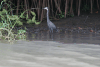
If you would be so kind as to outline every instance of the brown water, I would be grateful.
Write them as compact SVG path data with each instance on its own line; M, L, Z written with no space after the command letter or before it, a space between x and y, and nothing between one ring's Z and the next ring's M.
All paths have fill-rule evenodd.
M0 67L100 67L100 47L99 45L89 44L64 44L56 42L50 41L28 41L30 42L24 41L16 41L18 42L12 45L8 44L0 43Z

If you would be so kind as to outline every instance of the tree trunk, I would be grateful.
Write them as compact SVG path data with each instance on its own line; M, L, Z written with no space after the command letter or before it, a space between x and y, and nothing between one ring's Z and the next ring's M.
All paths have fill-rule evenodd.
M68 8L68 3L67 5L68 1L69 0L64 0L66 1L65 6L65 17L66 19L66 15Z
M16 14L18 15L19 6L20 0L18 0L17 3L17 7Z
M76 12L78 12L78 0L76 0Z
M54 0L57 8L61 14L60 5L57 4L57 1L59 0Z
M89 13L93 13L92 9L93 3L92 5L92 0L90 0L91 6L91 12Z
M99 5L98 0L97 1L97 7L99 10Z
M40 20L42 21L44 17L43 11L42 9L41 15L41 19ZM44 0L43 1L42 7L44 8L45 4L44 6L45 2Z
M73 15L73 0L71 0L70 12L70 15Z
M80 14L80 10L81 0L79 0L78 12L78 17Z

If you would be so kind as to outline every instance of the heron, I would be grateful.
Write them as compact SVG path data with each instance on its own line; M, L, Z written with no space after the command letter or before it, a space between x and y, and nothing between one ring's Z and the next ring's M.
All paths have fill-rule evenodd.
M44 7L46 8L42 8L47 10L47 23L50 33L53 33L53 30L57 28L56 27L55 24L50 21L49 16L49 11L48 7Z

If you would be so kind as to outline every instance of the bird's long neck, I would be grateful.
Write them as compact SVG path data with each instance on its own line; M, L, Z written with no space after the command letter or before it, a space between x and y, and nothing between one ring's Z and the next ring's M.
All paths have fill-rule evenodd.
M49 10L47 10L47 21L49 21Z

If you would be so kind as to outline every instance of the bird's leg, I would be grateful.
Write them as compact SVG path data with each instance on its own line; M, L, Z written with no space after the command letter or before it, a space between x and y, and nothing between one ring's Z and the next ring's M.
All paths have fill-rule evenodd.
M49 28L49 33L50 39L54 40L53 39L53 29Z
M49 32L51 35L51 29L49 27Z
M53 34L52 32L52 36L51 34L52 38L52 41L54 39Z
M52 33L51 29L49 29L50 35Z
M49 27L49 34L51 40L51 29Z
M53 29L51 27L51 32L53 35Z
M51 39L53 40L54 39L53 36L53 29L51 29Z

